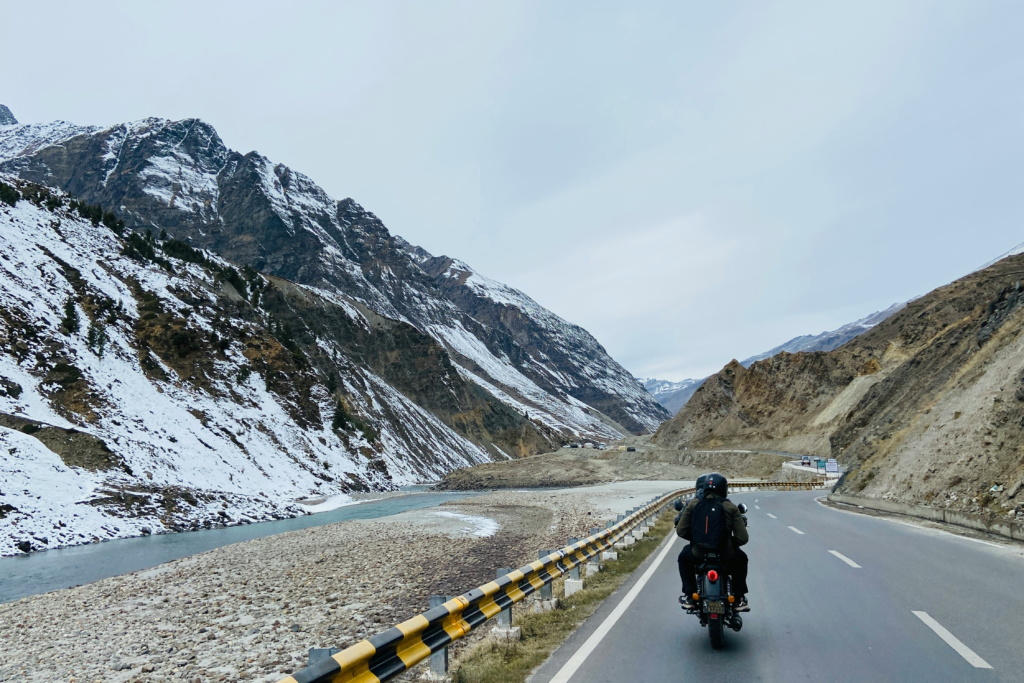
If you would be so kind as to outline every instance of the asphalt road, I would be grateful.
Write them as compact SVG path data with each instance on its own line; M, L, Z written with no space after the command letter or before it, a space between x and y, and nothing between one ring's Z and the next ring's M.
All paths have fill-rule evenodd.
M681 589L675 559L685 542L675 538L667 555L658 550L537 672L530 683L592 683L632 681L1024 681L1024 553L1020 547L991 544L901 522L830 509L815 501L824 494L819 492L754 492L730 496L734 501L748 503L751 540L746 549L751 559L749 576L751 612L745 615L741 633L726 630L725 649L715 652L697 618L683 613L676 602ZM597 643L593 638L603 630L606 635Z

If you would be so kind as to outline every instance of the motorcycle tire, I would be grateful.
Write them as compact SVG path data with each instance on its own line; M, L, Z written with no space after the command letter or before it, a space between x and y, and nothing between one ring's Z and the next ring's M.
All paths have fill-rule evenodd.
M708 625L708 631L711 644L713 649L718 650L722 649L724 645L724 627L722 618L710 619Z

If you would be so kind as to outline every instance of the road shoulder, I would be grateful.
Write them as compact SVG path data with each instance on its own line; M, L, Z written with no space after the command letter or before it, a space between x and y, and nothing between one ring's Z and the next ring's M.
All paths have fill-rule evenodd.
M551 656L526 679L526 683L546 683L552 679L572 657L604 623L662 554L665 544L674 544L679 540L674 533L670 533L666 538L636 569L632 574L616 591L553 652Z

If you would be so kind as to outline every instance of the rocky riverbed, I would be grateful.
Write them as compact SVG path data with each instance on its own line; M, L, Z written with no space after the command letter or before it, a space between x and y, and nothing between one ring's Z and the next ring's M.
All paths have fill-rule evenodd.
M650 436L632 437L621 443L627 447L633 447L635 451L603 450L583 448L563 448L555 452L515 460L492 462L456 470L445 477L438 485L439 490L465 491L507 488L547 488L597 485L603 483L642 480L691 480L710 471L718 471L735 480L770 479L793 475L780 471L787 456L761 452L739 451L688 451L680 449L666 449L650 444Z
M538 548L562 546L570 536L583 536L633 495L621 487L603 504L600 494L580 492L499 492L372 521L349 521L295 531L227 546L151 569L0 605L0 681L64 681L87 682L256 680L275 681L305 665L308 647L344 647L427 609L430 594L460 594L493 578L496 567L517 566L536 557ZM650 481L637 494L649 499Z

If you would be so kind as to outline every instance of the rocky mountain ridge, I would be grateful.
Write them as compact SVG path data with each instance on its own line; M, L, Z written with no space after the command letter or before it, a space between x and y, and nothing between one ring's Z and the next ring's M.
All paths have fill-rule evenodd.
M211 125L198 120L148 119L109 127L79 126L63 122L0 127L0 170L30 181L58 187L85 201L111 207L130 230L159 229L238 264L322 290L349 296L380 316L406 322L437 340L451 355L460 374L530 420L567 438L586 435L607 440L627 431L638 433L653 431L669 415L585 330L562 320L517 291L486 278L455 259L434 256L390 233L377 217L350 199L335 201L307 177L254 152L241 154L227 148Z
M493 459L489 449L515 453L548 449L558 435L528 420L464 378L441 345L409 324L378 316L356 300L241 268L180 241L130 232L113 216L48 188L0 176L0 554L67 545L101 539L305 514L297 499L334 497L340 504L354 491L391 489L401 484L435 479L455 468Z
M815 335L804 335L796 337L766 352L750 357L740 362L747 369L755 362L769 358L783 352L792 353L822 351L830 351L839 347L857 336L863 334L905 308L908 302L894 304L888 308L874 313L830 331L824 331Z
M850 467L839 490L849 493L1014 518L1024 517L1024 500L1018 495L1024 485L1024 315L1022 284L1024 255L1012 255L907 304L905 308L835 350L779 354L746 367L734 360L706 381L681 411L658 430L651 441L665 448L738 448L786 451L835 457Z
M855 337L871 329L905 307L907 302L897 304L831 331L825 331L816 335L804 335L796 337L768 351L751 357L739 363L747 369L755 362L769 358L783 352L789 353L819 351L830 351L844 344ZM638 379L648 392L663 406L674 415L681 409L707 378L702 379L687 379L677 382L653 379Z
M305 514L299 499L346 501L351 493L435 479L456 468L553 450L568 439L617 437L626 432L652 430L666 414L585 330L567 323L517 291L480 275L459 260L433 256L390 233L377 218L350 199L335 202L307 178L252 153L244 156L228 150L206 123L151 120L106 128L66 124L20 125L11 117L0 128L0 514L0 555L120 537Z

